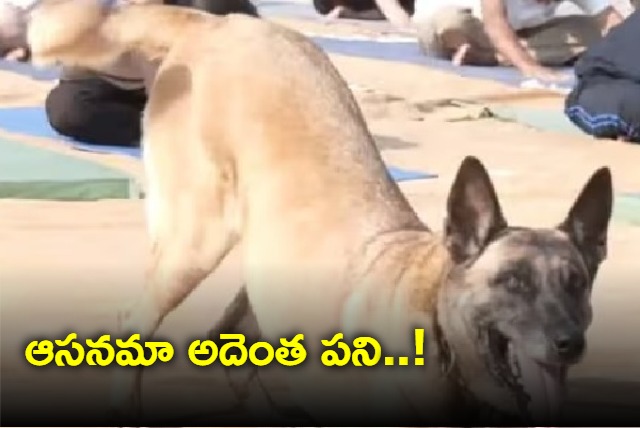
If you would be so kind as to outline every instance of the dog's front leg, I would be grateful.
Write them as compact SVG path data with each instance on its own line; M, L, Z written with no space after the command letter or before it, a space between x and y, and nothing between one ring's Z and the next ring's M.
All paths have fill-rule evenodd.
M237 241L237 234L228 226L232 223L225 216L225 203L230 199L225 189L208 176L206 183L191 187L189 183L177 190L180 194L161 195L150 184L147 197L149 208L147 214L152 243L151 258L147 274L146 285L139 300L122 318L121 335L126 339L132 334L140 333L142 341L149 340L165 317L179 305L224 258ZM141 396L142 367L133 368L118 368L115 372L112 387L111 414L125 425L131 425L132 421L139 421L142 413Z
M255 343L261 339L261 333L255 316L249 302L246 286L242 285L232 300L226 308L222 316L218 322L208 333L209 338L217 343L220 348L223 344L220 340L220 335L225 334L243 334L248 343ZM236 396L240 404L244 403L249 394L249 386L257 372L257 368L253 366L249 365L244 367L225 368L225 372L228 383Z
M156 249L153 256L154 261L148 275L149 279L141 297L130 310L121 315L120 337L127 338L132 334L139 333L142 341L149 340L157 330L163 319L189 295L226 254L228 243L221 243L215 262L212 257L207 265L198 265L187 259L191 253L185 246L173 244L172 248ZM112 415L117 419L113 422L120 421L128 426L134 422L142 422L140 419L142 411L141 400L142 365L135 368L118 368L114 374L111 402ZM179 255L180 250L188 256Z
M242 367L225 367L225 373L229 386L233 391L246 418L246 423L271 423L275 425L289 425L298 423L302 420L308 423L309 417L302 409L290 403L295 402L284 395L288 393L287 387L276 373L275 378L280 380L275 387L265 380L266 369L249 365ZM209 338L219 343L218 347L222 346L219 335L228 333L243 334L246 338L247 343L253 343L262 340L261 333L256 316L250 304L246 287L242 285L226 309L218 322L209 332ZM273 374L269 378L270 382L274 380ZM272 395L277 390L279 397ZM281 400L288 404L283 405Z

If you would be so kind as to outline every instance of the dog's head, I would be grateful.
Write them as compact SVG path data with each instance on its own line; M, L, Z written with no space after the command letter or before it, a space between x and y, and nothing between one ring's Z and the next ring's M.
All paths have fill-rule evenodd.
M612 182L609 168L601 168L593 174L575 201L564 221L554 228L509 227L504 217L495 190L483 165L476 158L468 157L462 163L449 195L445 235L446 243L456 266L441 296L440 321L454 351L459 353L462 373L473 394L489 401L491 405L507 412L516 411L538 420L556 417L564 390L567 368L579 361L585 351L585 333L593 318L590 300L592 286L600 264L606 256L608 227L612 208Z
M32 54L32 62L38 66L50 66L62 64L66 66L74 66L88 58L102 66L113 62L112 57L117 57L111 52L113 48L102 29L108 15L108 7L99 0L39 0L31 10L27 34L27 42Z

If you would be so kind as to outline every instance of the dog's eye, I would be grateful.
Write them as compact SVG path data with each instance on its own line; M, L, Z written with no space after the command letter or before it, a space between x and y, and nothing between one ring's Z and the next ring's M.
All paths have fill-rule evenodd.
M505 279L505 287L507 291L515 293L521 293L525 291L526 291L526 284L517 277L515 276L511 276Z
M506 291L509 293L518 294L525 294L529 293L531 288L530 284L523 280L523 276L518 272L508 271L510 272L502 272L498 275L491 281L492 287Z

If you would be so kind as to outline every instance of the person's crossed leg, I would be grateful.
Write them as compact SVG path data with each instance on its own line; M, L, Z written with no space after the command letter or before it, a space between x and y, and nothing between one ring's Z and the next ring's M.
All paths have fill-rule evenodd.
M96 75L88 73L80 79L63 79L50 92L45 101L45 110L50 124L58 133L77 140L93 144L127 146L134 146L138 144L141 136L141 114L146 103L147 98L144 87L129 89L124 89Z

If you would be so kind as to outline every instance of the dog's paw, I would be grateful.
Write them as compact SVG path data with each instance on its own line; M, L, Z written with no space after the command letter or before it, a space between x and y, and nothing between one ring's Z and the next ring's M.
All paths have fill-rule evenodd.
M117 373L113 380L109 403L108 414L109 421L120 427L125 426L141 426L142 410L141 400L133 379L129 378L129 373Z
M111 403L107 413L107 421L110 426L126 428L124 427L142 427L142 416L140 410L135 406L119 404L120 403Z

